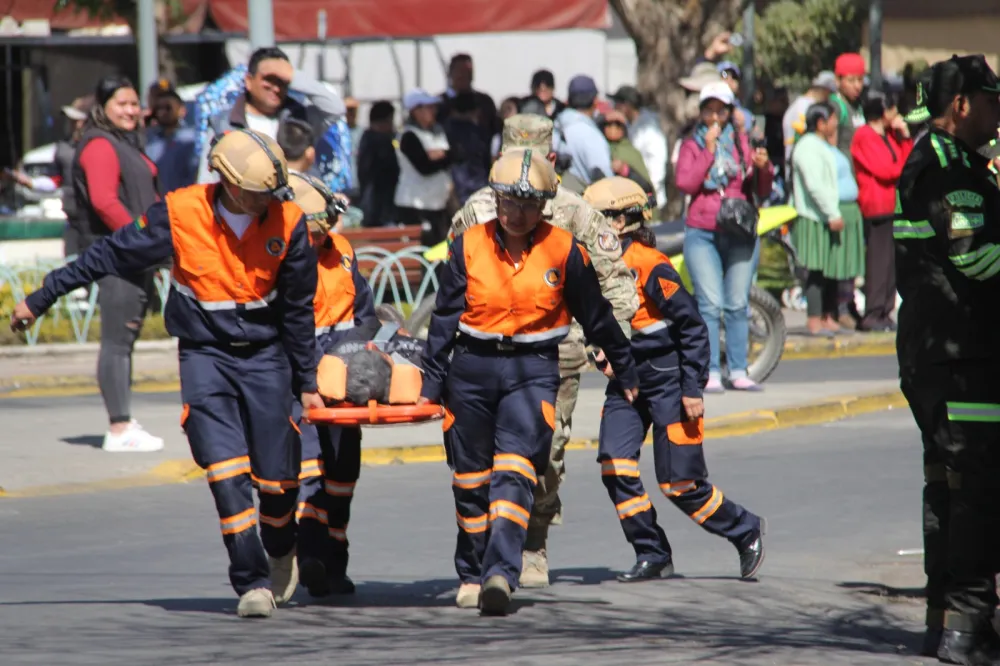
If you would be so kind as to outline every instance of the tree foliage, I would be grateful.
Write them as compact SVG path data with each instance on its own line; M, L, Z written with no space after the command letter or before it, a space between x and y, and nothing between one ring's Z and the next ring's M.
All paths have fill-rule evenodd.
M866 2L858 0L780 0L767 6L762 15L757 16L756 33L756 60L761 76L778 85L783 85L796 90L804 90L811 79L820 71L832 68L837 56L845 52L855 52L860 50Z

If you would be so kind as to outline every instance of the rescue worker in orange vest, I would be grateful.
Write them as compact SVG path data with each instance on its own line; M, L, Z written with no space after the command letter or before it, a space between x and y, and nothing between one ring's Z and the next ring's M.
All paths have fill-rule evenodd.
M566 336L573 318L580 322L587 337L602 348L630 398L634 397L637 380L626 337L615 319L610 303L603 296L587 251L568 232L540 219L545 202L555 196L558 180L551 164L534 150L507 150L492 167L489 181L497 196L497 220L471 227L453 241L440 279L435 311L430 322L420 404L442 400L447 409L444 426L459 527L455 560L461 584L456 601L459 607L481 607L483 614L504 614L520 576L524 543L537 480L548 464L555 419L554 406L559 385L558 343Z
M691 295L682 286L681 279L666 256L656 250L655 235L642 225L652 217L647 195L633 180L614 176L593 183L583 194L588 203L607 217L619 233L625 261L635 278L641 304L632 320L631 351L638 370L640 397L633 402L618 380L609 381L601 423L598 458L603 482L616 509L623 531L635 550L637 562L617 579L625 583L650 580L671 575L674 569L670 544L656 520L656 511L640 480L638 458L648 430L653 426L653 451L657 480L663 493L690 518L711 533L727 538L738 550L742 578L754 578L763 561L764 520L724 496L722 491L710 484L703 449L703 389L708 380L709 346L706 326Z
M172 287L164 314L167 331L178 340L183 412L181 420L195 461L206 470L230 559L229 580L240 598L237 610L239 617L269 617L276 604L271 589L270 569L286 568L294 558L295 534L294 513L301 459L298 434L291 419L294 389L305 408L323 407L316 385L317 358L313 304L317 281L317 263L300 206L293 203L282 150L272 139L248 129L226 133L211 150L209 164L222 175L219 184L195 185L172 192L140 218L88 249L74 262L47 275L43 287L15 307L12 328L25 328L52 306L59 297L109 274L127 278L172 256ZM256 530L258 511L254 508L253 485L259 489L260 537Z
M352 498L361 467L361 431L359 427L348 427L306 424L301 427L302 453L299 499L296 517L298 524L297 555L298 573L290 569L282 580L281 599L290 599L295 590L297 577L313 597L354 593L355 586L346 573L348 558L347 528ZM377 319L372 294L368 283L358 270L352 246L343 236L331 230L345 210L342 200L317 179L303 173L292 171L289 178L298 205L303 209L318 257L318 281L315 300L315 331L320 355L334 347L348 331ZM294 418L301 418L301 405L294 405ZM280 587L275 579L276 597Z

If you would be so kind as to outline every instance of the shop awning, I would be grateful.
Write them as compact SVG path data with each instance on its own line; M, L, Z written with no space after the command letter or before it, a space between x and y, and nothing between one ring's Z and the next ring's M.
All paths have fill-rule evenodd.
M326 11L327 39L363 39L421 37L445 34L517 31L537 31L579 28L603 29L609 25L608 2L604 0L273 0L276 40L282 42L309 41L318 39L318 17L321 10ZM85 11L67 10L55 12L56 0L11 0L0 4L0 16L10 16L19 23L31 19L45 19L56 32L126 23L121 17L104 20L89 17ZM180 30L187 33L200 31L205 18L209 18L222 33L235 34L248 32L247 0L182 0L183 15L189 18Z
M318 12L326 11L327 37L334 39L364 39L386 37L423 37L443 34L586 28L600 29L607 26L608 0L273 0L275 31L278 42L317 40ZM184 4L192 7L207 3L209 15L220 30L226 33L245 33L247 29L247 0L187 0Z

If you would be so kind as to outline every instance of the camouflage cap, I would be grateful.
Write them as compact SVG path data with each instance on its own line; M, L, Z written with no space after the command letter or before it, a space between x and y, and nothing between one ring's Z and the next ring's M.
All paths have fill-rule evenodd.
M503 126L501 151L517 148L529 148L537 151L544 156L552 152L553 122L548 118L540 115L530 114L516 114L505 120Z
M283 151L275 140L261 133L246 129L241 129L228 132L219 139L212 148L209 157L209 163L212 169L218 171L223 179L244 190L259 192L275 192L288 182L287 164Z

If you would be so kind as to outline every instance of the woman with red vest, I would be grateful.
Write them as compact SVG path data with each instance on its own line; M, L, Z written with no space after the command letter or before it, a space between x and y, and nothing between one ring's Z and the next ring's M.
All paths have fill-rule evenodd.
M111 76L99 80L95 93L96 100L76 148L72 173L72 186L81 220L79 247L81 252L98 240L132 223L159 199L156 167L141 148L139 96L132 82L125 77ZM112 275L104 276L97 282L101 329L97 376L110 424L101 448L111 452L151 452L163 449L163 440L146 432L132 418L130 408L133 346L138 338L154 287L153 280L155 269L148 265L145 271L128 280Z
M420 404L442 400L447 410L444 425L448 461L454 472L453 485L459 529L455 561L461 584L456 601L460 607L481 607L484 614L506 614L512 590L518 585L534 489L547 466L555 422L555 402L559 385L558 343L567 335L573 317L581 324L589 340L603 349L628 398L635 398L637 379L627 340L599 286L589 255L570 233L541 220L544 203L555 196L558 180L551 163L531 149L506 151L494 165L489 178L497 199L497 220L469 228L453 242L441 275L435 310L429 327Z
M907 123L897 112L895 96L877 91L869 91L861 102L866 124L855 132L851 147L851 155L855 168L859 193L858 202L862 212L867 246L865 268L865 314L858 328L869 331L894 330L895 326L890 317L895 308L896 296L895 267L895 250L893 238L893 220L896 204L896 185L913 145Z

